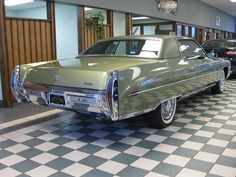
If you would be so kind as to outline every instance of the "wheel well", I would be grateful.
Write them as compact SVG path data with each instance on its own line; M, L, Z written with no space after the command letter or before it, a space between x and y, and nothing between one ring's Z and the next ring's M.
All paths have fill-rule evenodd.
M227 78L228 74L228 72L229 72L227 67L226 67L224 68L223 69L225 74L225 78Z

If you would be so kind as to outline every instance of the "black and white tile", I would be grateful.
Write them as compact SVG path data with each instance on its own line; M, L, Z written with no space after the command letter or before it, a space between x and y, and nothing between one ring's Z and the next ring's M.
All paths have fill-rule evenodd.
M61 116L36 124L32 125L6 133L0 134L0 176L8 177L21 176L43 177L47 176L54 177L68 177L72 176L95 177L108 177L112 176L119 177L129 177L133 176L138 177L156 177L173 176L184 177L189 176L203 177L224 176L231 177L236 177L236 81L230 79L226 85L226 89L223 95L212 95L207 91L183 101L179 104L175 120L171 126L163 130L157 130L148 127L144 119L140 118L133 119L116 122L99 122L92 117L81 117L71 113L66 116Z

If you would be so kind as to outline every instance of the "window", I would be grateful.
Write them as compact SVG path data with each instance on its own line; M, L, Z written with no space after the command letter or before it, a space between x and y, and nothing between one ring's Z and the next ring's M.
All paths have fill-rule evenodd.
M93 8L89 7L85 7L84 9L85 13L85 18L88 19L92 19L98 23L100 23L98 20L97 16L100 14L100 15L104 17L104 19L103 24L107 24L107 11L102 9Z
M156 26L145 26L143 27L144 33L144 35L154 35L156 30Z
M206 57L206 53L203 50L194 40L179 40L180 48L180 50L185 58L188 59L197 59L204 58Z
M185 36L189 36L189 27L187 26L185 26Z
M152 57L158 57L160 52L162 42L160 41L162 40L109 40L107 41L102 41L97 43L81 54L84 55L109 55L122 56L126 55L131 56Z
M178 37L182 36L182 25L177 25L177 36L180 36Z
M203 45L204 48L220 48L221 46L221 41L219 40L208 40L210 41L205 41Z
M171 24L168 24L164 25L159 25L159 30L164 31L172 31L173 29L173 25Z
M132 29L132 35L140 35L141 33L141 27L139 26L133 26Z
M6 12L6 16L9 17L25 18L38 19L47 19L47 4L45 0L26 0L22 1L16 0L5 0Z
M195 38L196 36L196 27L192 27L192 38Z

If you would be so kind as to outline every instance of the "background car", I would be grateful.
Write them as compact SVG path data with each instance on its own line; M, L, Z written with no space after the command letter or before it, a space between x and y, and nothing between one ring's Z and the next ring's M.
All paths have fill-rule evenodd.
M218 57L223 58L230 61L232 66L231 67L232 74L236 74L236 40L234 39L217 39L213 40L208 40L203 43L203 45L202 45L206 52L209 53L213 52L217 58Z
M73 110L80 113L95 113L95 115L116 121L148 113L148 119L152 127L161 128L166 127L172 123L176 110L177 101L211 87L213 94L223 93L225 79L230 75L230 62L225 60L208 58L207 54L195 40L188 38L183 38L172 36L129 36L127 37L117 37L100 41L95 44L82 53L78 59L61 60L17 66L12 75L12 79L11 83L13 92L18 101L29 102L46 105L57 108Z

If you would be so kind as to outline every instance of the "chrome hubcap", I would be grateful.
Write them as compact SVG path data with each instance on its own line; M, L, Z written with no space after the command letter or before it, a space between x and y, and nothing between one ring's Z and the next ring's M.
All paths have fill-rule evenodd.
M176 99L171 99L173 100L168 100L162 103L161 106L161 112L162 118L165 123L170 123L172 120L175 112L176 106Z
M224 90L225 79L225 75L223 71L221 73L221 78L219 84L221 92L222 91Z

